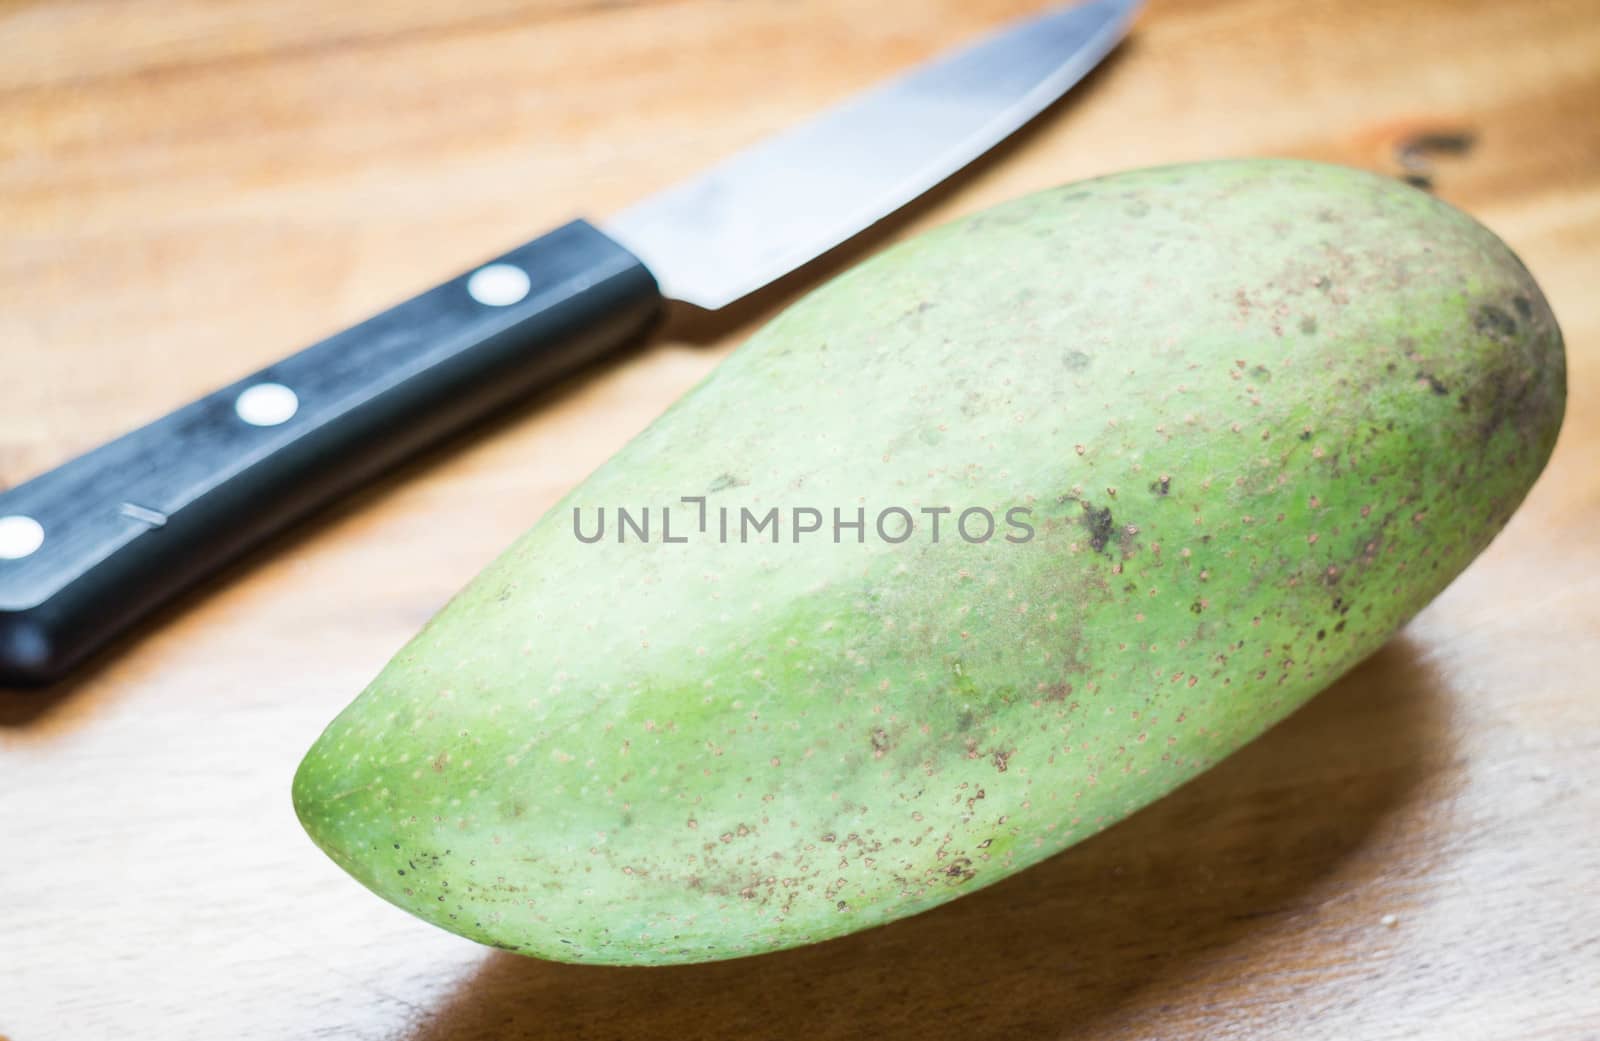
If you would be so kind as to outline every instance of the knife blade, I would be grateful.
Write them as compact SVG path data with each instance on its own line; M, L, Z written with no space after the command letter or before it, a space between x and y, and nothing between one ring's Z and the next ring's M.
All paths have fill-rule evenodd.
M1107 55L1128 30L1139 0L1094 0L1016 22L852 99L625 210L600 226L578 219L0 494L0 683L31 686L57 681L134 622L280 529L461 426L648 332L668 299L716 310L773 281L865 229L965 166L1058 99Z

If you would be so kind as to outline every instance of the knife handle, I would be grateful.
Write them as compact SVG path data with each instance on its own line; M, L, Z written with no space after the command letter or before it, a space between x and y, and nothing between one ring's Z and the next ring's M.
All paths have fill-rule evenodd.
M638 259L590 224L573 222L0 495L0 683L32 685L54 681L139 618L282 527L473 419L643 332L663 306L655 281Z

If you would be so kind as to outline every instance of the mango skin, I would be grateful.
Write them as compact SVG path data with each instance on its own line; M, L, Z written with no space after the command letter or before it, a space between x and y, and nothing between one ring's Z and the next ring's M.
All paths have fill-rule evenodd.
M313 840L363 885L426 920L487 944L559 961L653 965L729 958L805 944L908 916L1020 871L1134 812L1249 741L1376 649L1487 546L1539 475L1561 425L1565 381L1561 334L1542 294L1519 260L1486 228L1424 193L1365 172L1292 161L1232 161L1142 170L1034 194L918 237L844 275L785 312L539 522L438 615L314 744L294 780L294 805ZM887 506L1032 506L1036 537L1027 544L942 540L750 543L579 543L571 511L670 505L697 493L719 506Z

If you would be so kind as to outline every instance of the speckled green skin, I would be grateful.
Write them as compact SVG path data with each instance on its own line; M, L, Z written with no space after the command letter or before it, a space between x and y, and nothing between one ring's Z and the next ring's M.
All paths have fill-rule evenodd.
M1026 197L917 238L848 273L780 316L533 528L440 614L316 742L294 780L303 825L335 861L381 896L440 926L507 949L570 962L656 964L725 958L805 944L914 914L1032 865L1149 803L1248 741L1374 650L1482 551L1524 496L1551 451L1564 406L1560 332L1530 274L1492 233L1428 195L1375 175L1298 162L1244 161L1137 171ZM1037 536L1029 543L941 541L751 544L581 544L572 533L572 507L659 506L696 493L738 507L1033 506Z

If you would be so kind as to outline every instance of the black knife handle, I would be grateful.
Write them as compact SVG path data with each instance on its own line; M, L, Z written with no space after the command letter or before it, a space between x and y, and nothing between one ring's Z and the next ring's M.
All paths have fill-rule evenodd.
M576 221L10 490L0 492L0 683L39 684L60 678L122 629L270 534L428 443L644 331L663 306L654 278L634 256L587 222Z

